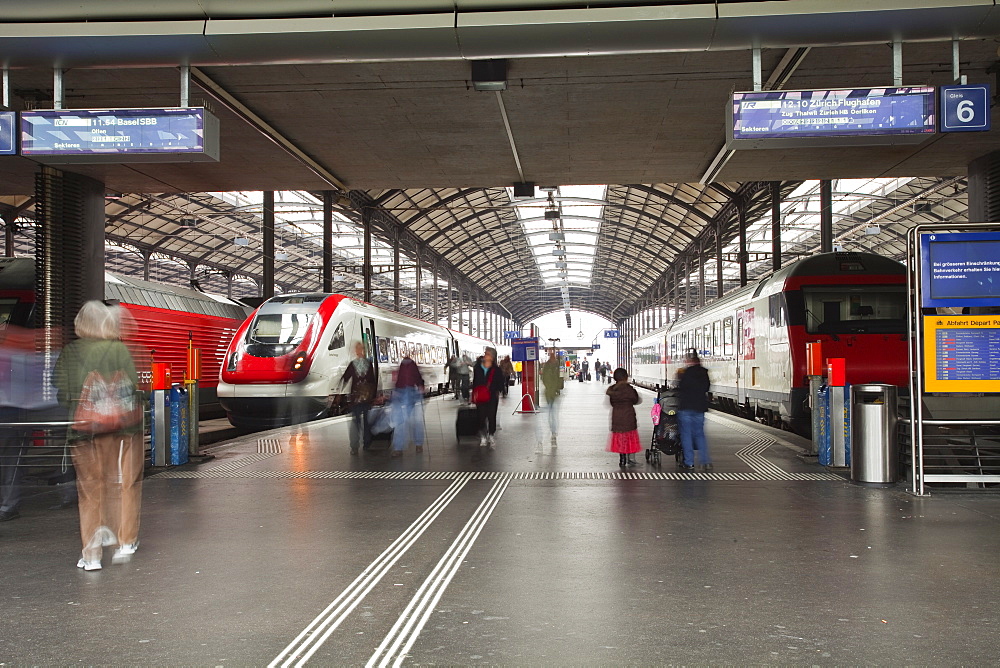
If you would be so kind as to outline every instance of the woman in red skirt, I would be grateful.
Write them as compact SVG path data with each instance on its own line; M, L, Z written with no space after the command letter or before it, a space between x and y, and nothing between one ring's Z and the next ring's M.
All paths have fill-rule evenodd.
M628 372L623 368L619 368L614 371L613 376L614 384L605 392L609 397L612 408L611 423L611 434L607 450L620 454L619 467L636 466L633 455L642 449L637 428L637 420L634 406L642 402L635 388L628 381Z

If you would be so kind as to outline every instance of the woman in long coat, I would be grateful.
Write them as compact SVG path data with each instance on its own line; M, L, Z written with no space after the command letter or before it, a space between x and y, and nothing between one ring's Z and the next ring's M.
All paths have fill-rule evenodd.
M623 467L636 465L633 455L642 449L637 428L637 420L634 406L642 402L636 390L628 381L628 372L623 368L617 368L612 376L615 382L606 392L612 406L611 423L611 433L607 450L620 454L619 466Z

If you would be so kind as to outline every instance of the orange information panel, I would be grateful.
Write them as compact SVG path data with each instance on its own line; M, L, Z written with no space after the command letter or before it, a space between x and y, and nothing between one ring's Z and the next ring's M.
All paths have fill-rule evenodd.
M829 358L827 361L827 381L830 387L844 387L846 384L846 358Z
M924 317L924 389L928 392L987 393L1000 393L1000 316L938 315Z
M822 352L822 342L818 341L805 344L807 350L806 355L807 375L812 376L820 376L824 375L824 364Z
M171 371L170 364L165 362L152 362L151 367L152 377L151 390L168 390L172 387Z

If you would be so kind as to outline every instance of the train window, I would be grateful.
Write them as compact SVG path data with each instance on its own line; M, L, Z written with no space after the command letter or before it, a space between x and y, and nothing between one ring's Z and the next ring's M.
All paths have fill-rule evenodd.
M722 328L722 324L720 320L713 323L713 338L712 336L713 344L711 354L714 356L720 356L722 353L722 338L721 334Z
M250 328L250 337L256 343L278 345L296 344L302 341L314 314L302 313L276 313L272 314L258 314Z
M812 333L828 334L901 333L906 329L906 312L905 285L865 285L861 286L811 286L803 288L807 332Z
M770 326L780 328L786 326L786 317L785 315L786 307L783 293L777 293L769 296L769 310Z
M726 317L722 323L723 337L723 349L722 354L727 357L734 355L733 344L734 339L733 332L734 321L732 317Z
M699 353L700 356L707 356L711 354L713 344L712 341L712 331L711 324L708 324L703 327L703 335L702 348Z
M338 324L331 338L329 346L329 350L334 350L342 348L345 346L345 341L344 324L342 320Z
M390 343L390 361L393 363L398 363L400 359L398 344L397 339L392 339Z

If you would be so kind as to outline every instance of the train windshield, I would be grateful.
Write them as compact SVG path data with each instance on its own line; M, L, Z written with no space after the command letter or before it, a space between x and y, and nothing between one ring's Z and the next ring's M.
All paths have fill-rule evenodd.
M906 329L906 317L905 285L864 285L860 286L815 286L803 288L807 332L825 334L901 333Z
M257 314L247 333L247 351L250 355L267 357L283 355L292 352L303 340L310 324L315 317L316 313L279 313Z

